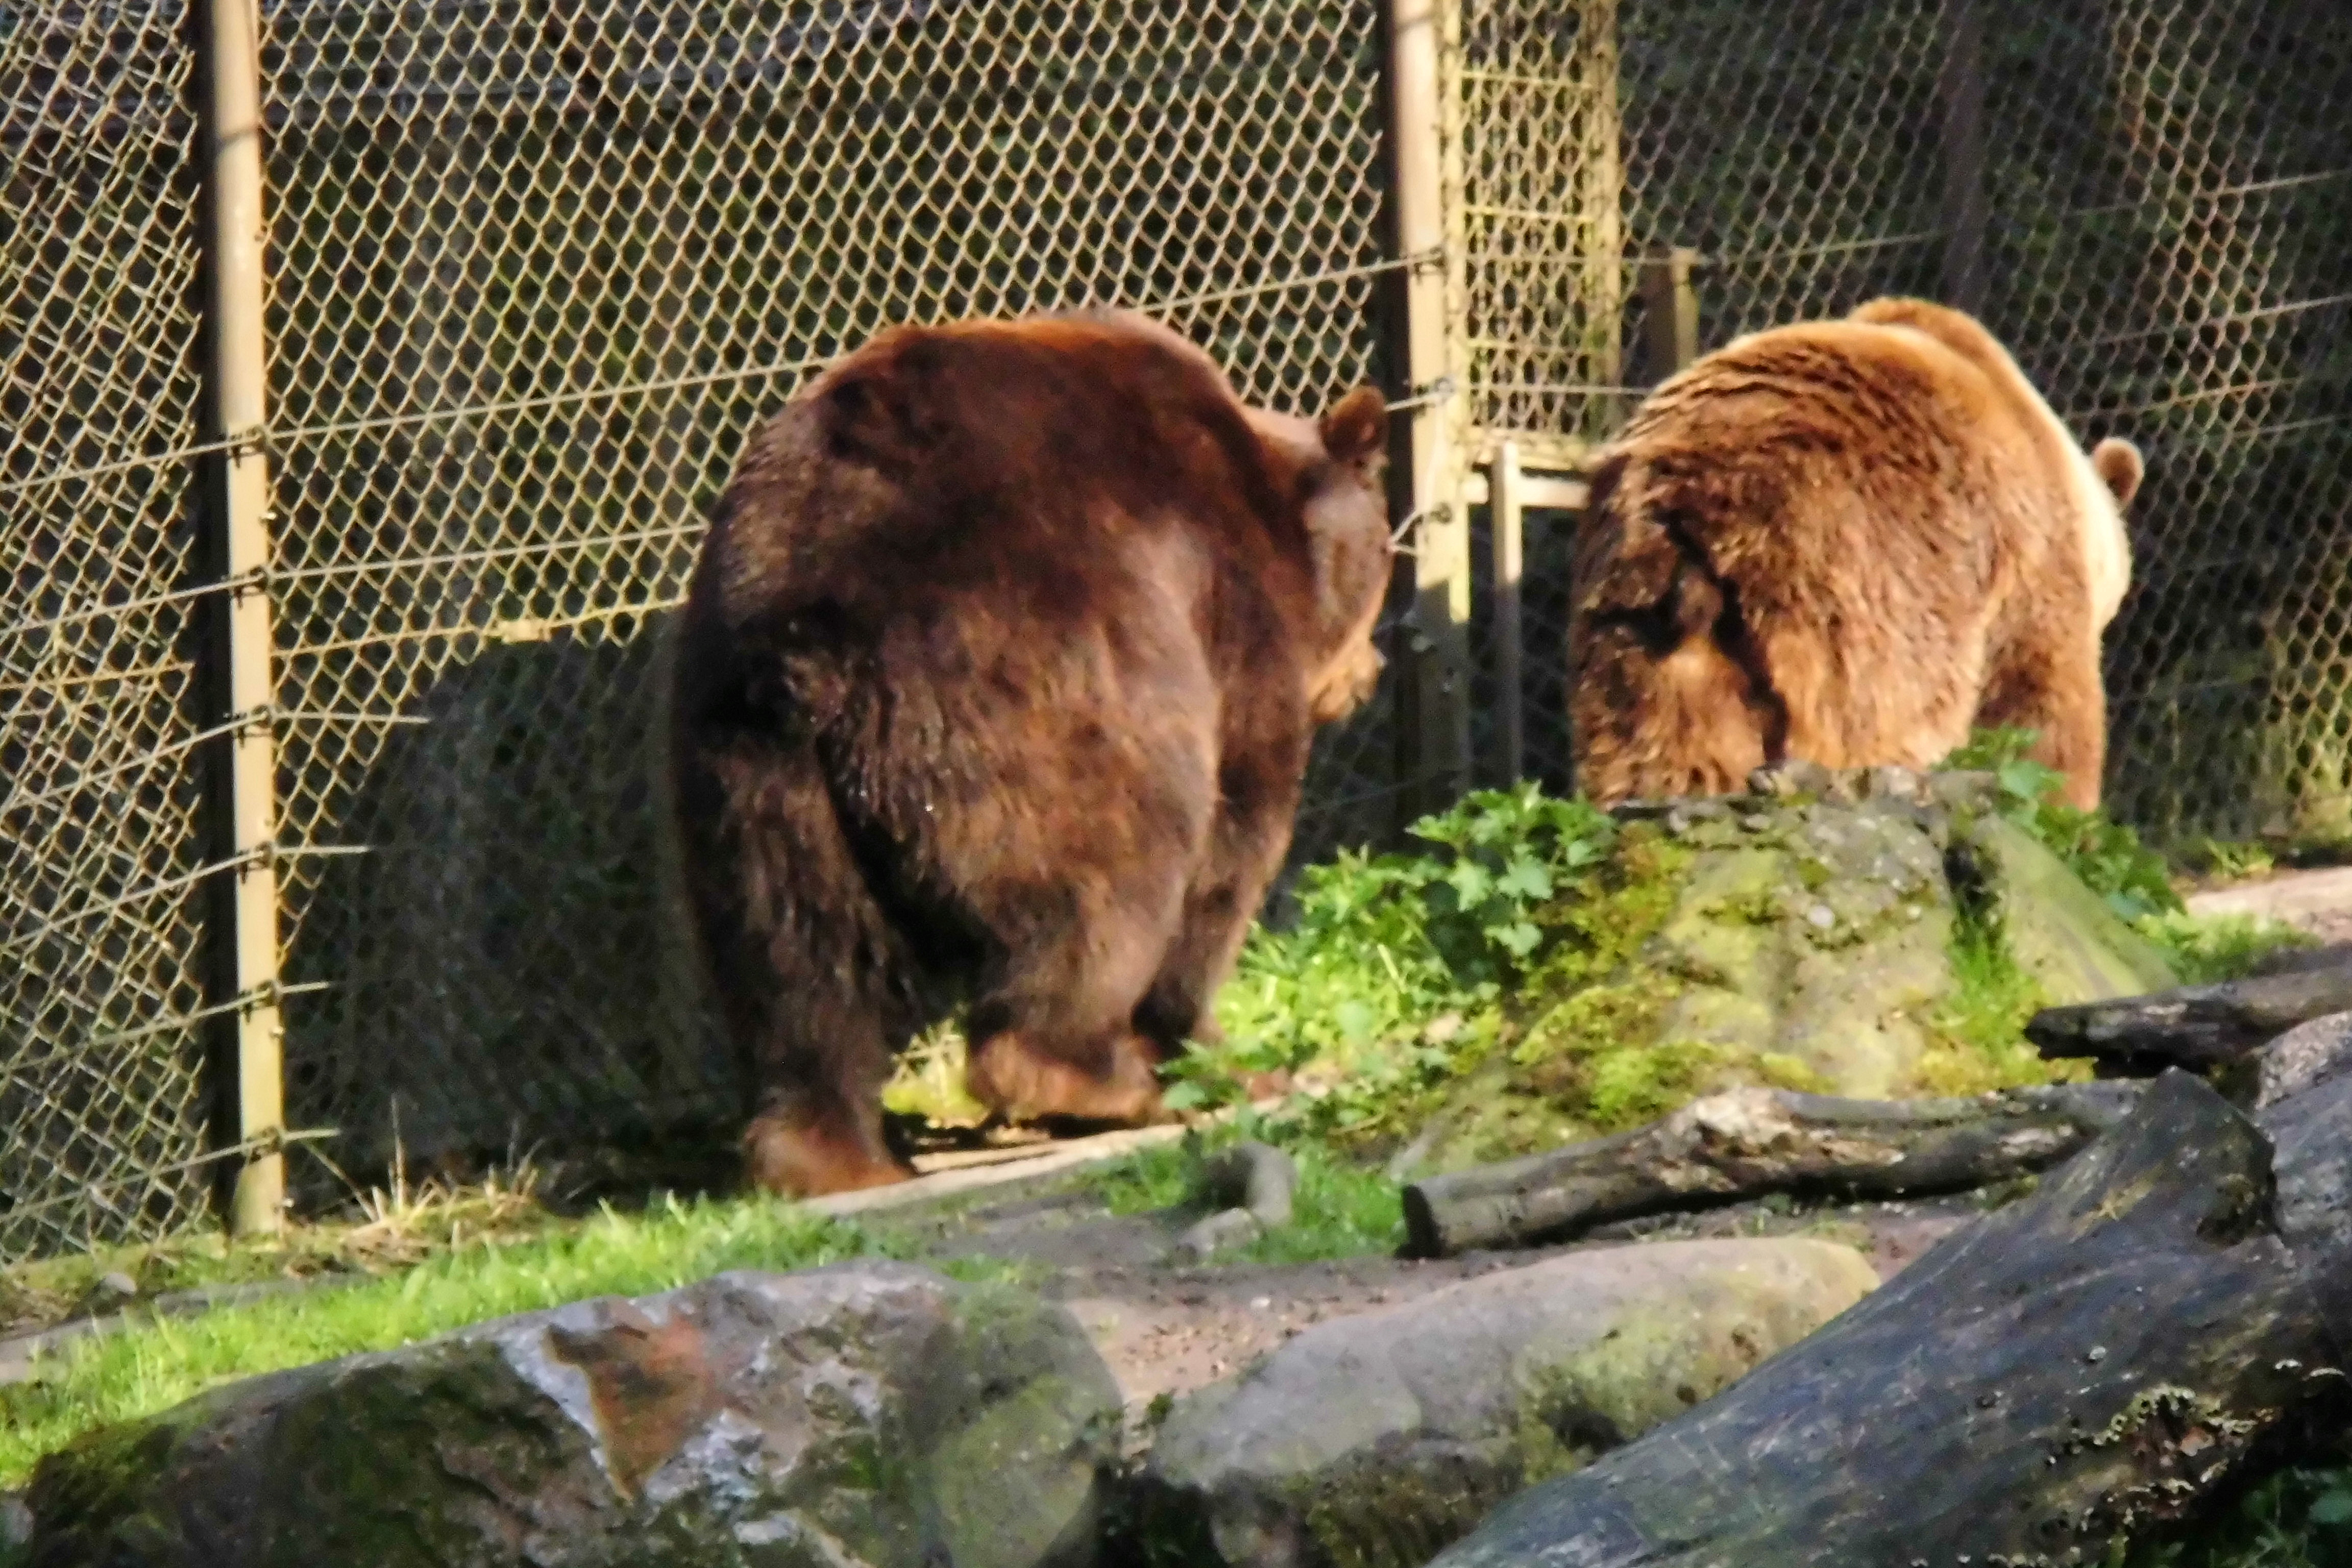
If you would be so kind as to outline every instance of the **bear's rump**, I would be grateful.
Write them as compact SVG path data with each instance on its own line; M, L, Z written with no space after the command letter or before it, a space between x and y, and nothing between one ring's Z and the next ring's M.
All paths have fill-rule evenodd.
M1064 883L1085 901L1126 890L1159 901L1162 881L1177 885L1203 855L1216 795L1218 702L1205 647L1181 596L1161 585L1097 601L1100 613L1064 631L952 605L940 618L904 619L886 627L865 689L826 727L830 769L877 836L896 842L910 878L952 905L948 914L1005 939L1040 879Z

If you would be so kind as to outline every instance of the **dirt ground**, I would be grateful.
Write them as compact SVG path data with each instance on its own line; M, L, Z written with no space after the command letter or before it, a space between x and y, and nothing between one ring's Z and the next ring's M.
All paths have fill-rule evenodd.
M2276 919L2306 931L2327 945L2352 943L2352 867L2332 867L2307 870L2289 871L2238 883L2200 889L2186 898L2191 912L2199 914L2242 913Z
M1375 1257L1285 1266L1180 1267L1160 1261L1179 1217L1156 1215L1107 1216L1081 1191L1063 1190L982 1203L919 1226L925 1250L940 1258L980 1255L1028 1261L1044 1270L1037 1288L1067 1305L1108 1363L1134 1415L1159 1395L1184 1393L1233 1374L1313 1324L1400 1305L1472 1279L1582 1249L1665 1239L1804 1234L1854 1245L1885 1280L1980 1211L1967 1197L1807 1210L1769 1203L1739 1205L1703 1214L1617 1223L1568 1246L1423 1260Z

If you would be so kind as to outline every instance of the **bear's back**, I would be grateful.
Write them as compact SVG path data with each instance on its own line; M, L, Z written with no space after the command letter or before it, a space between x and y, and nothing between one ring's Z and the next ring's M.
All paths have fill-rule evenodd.
M1282 453L1257 438L1247 411L1206 357L1162 327L1126 316L960 323L887 331L835 366L755 433L717 509L708 561L728 620L822 602L843 613L905 613L920 600L1003 598L1009 612L1049 622L1104 611L1119 578L1167 555L1171 528L1212 558L1215 574L1303 594L1308 552Z

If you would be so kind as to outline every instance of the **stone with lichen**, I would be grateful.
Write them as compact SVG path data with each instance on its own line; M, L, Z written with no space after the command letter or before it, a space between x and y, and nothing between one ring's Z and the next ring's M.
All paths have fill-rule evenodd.
M2051 1070L2028 1052L2008 1065L1982 1061L1947 1017L1963 982L1955 966L1962 922L2000 944L2040 1006L2133 994L2177 983L2166 959L2044 847L1999 814L1993 775L1884 768L1836 771L1801 763L1759 772L1744 795L1621 805L1619 858L1638 858L1657 887L1612 893L1615 949L1599 970L1571 946L1569 964L1536 973L1501 1044L1431 1107L1414 1163L1424 1172L1500 1159L1647 1121L1705 1093L1748 1083L1864 1098L1977 1092Z
M1487 1510L1524 1485L1571 1470L1706 1399L1858 1301L1878 1283L1869 1265L1848 1247L1814 1239L1675 1241L1582 1252L1464 1281L1407 1305L1309 1328L1244 1376L1179 1400L1162 1426L1137 1491L1140 1530L1183 1561L1243 1568L1412 1568L1475 1525Z
M869 1262L782 1275L734 1272L646 1300L604 1299L499 1321L401 1350L349 1358L233 1384L152 1418L98 1431L44 1460L30 1489L29 1563L193 1568L343 1563L389 1568L530 1563L546 1567L737 1563L815 1568L1022 1568L1092 1563L1097 1550L1099 1477L1116 1445L1120 1401L1109 1373L1067 1312L1014 1289L962 1285L912 1265Z

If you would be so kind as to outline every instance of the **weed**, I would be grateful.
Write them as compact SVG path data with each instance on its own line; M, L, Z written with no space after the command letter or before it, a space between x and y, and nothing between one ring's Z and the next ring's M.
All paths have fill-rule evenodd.
M2128 921L2183 910L2164 858L2143 843L2134 829L2110 820L2102 810L2085 811L2065 803L2057 794L2063 776L2026 755L2037 737L2032 731L1995 729L1976 731L1969 742L1946 758L1940 767L1990 771L1997 777L2000 796L1997 809L2065 862L2081 879Z
M1927 1019L1928 1042L1916 1074L1918 1088L1932 1095L1967 1095L2077 1076L2084 1069L2047 1062L2023 1037L2024 1026L2047 1000L2041 988L2015 962L1991 913L1979 900L1961 896L1948 952L1953 984Z
M2270 846L2259 841L2223 841L2206 837L2193 842L2180 856L2187 868L2220 881L2231 882L2268 877L2276 868L2276 858Z
M1417 822L1411 831L1433 848L1418 856L1347 852L1301 878L1297 925L1286 933L1256 929L1218 1006L1231 1045L1221 1051L1192 1053L1171 1069L1171 1104L1181 1110L1238 1099L1243 1074L1280 1070L1300 1075L1309 1089L1313 1121L1336 1131L1358 1133L1391 1128L1430 1091L1481 1060L1502 1033L1504 1003L1558 952L1584 940L1572 910L1578 898L1605 885L1620 832L1609 817L1581 800L1557 800L1527 784L1514 790L1475 793L1449 812Z
M2198 917L2183 913L2152 915L2137 922L2137 929L2165 952L2184 984L2205 984L2242 977L2272 954L2318 945L2315 937L2284 922L2257 916L2236 914Z
M1299 1263L1394 1252L1404 1240L1401 1188L1378 1172L1355 1164L1317 1142L1285 1131L1281 1127L1246 1115L1209 1136L1145 1150L1093 1178L1096 1188L1114 1214L1140 1214L1193 1203L1200 1190L1202 1161L1209 1152L1247 1135L1282 1142L1297 1164L1293 1222L1246 1247L1219 1255L1218 1262Z

